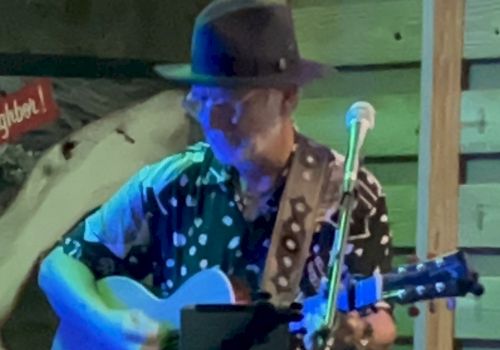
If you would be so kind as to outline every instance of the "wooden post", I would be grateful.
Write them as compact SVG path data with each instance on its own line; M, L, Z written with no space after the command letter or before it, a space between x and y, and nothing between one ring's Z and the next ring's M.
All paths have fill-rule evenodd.
M458 209L459 175L461 86L461 64L463 55L464 23L464 0L423 0L423 31L421 93L421 121L419 159L417 241L417 254L422 260L430 254L440 254L456 249L458 233ZM436 313L432 314L422 307L421 316L415 321L414 350L453 350L454 315L446 309L445 301L441 301L436 304Z

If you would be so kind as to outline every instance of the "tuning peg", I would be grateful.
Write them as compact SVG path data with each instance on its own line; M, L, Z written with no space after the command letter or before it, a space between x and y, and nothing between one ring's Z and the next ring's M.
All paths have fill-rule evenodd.
M408 315L413 318L419 316L420 312L419 308L417 306L413 305L414 306L408 307Z
M484 292L485 290L483 285L479 283L474 283L473 287L471 289L471 293L476 296L481 296Z

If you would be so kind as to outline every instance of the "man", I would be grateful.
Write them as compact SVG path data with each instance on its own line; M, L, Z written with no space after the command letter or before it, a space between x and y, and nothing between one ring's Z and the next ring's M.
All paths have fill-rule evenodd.
M62 319L71 318L96 329L104 329L103 336L116 337L130 343L147 341L156 345L164 334L154 321L135 311L112 311L101 300L95 288L95 279L114 274L122 274L141 280L152 275L154 292L167 298L191 276L204 269L216 266L252 291L259 290L280 202L299 142L305 138L294 129L292 115L299 99L299 88L308 82L323 75L326 67L300 58L294 36L290 9L277 1L261 0L216 0L197 17L192 44L192 66L158 66L157 71L168 79L193 85L183 104L188 112L199 121L207 142L194 145L185 152L143 168L106 203L77 226L57 249L46 258L41 267L40 282L54 308ZM368 275L377 270L383 272L390 269L391 249L385 198L377 181L367 170L359 171L358 202L354 211L346 262L350 272ZM337 219L338 198L319 219L310 248L298 294L306 297L316 294L327 271L327 265ZM395 327L389 308L382 306L364 317L354 312L345 321L352 329L351 345L365 349L386 349L395 339ZM330 179L330 188L340 190L342 157L329 151L332 168L338 169ZM365 337L368 324L372 329L372 337Z

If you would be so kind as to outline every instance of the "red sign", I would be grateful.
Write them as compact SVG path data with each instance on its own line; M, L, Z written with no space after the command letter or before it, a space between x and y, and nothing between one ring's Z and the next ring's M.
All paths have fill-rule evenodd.
M50 80L45 78L34 80L20 90L14 93L0 98L0 144L14 141L22 135L43 125L56 120L59 114L59 109L54 100L52 85Z

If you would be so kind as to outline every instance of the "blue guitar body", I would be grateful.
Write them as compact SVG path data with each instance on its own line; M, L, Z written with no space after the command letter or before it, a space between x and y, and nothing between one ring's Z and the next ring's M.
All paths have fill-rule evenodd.
M152 319L171 325L176 329L180 329L180 321L181 309L189 305L200 304L234 304L235 296L229 280L226 275L217 269L206 269L195 275L187 281L171 296L165 299L158 298L148 291L145 287L131 279L119 276L111 276L98 281L97 286L98 291L106 304L115 309L136 309L141 310ZM116 343L107 344L99 334L91 334L82 327L67 320L62 320L54 340L52 350L114 350L125 349ZM127 346L126 350L134 350ZM137 347L137 350L145 348Z

